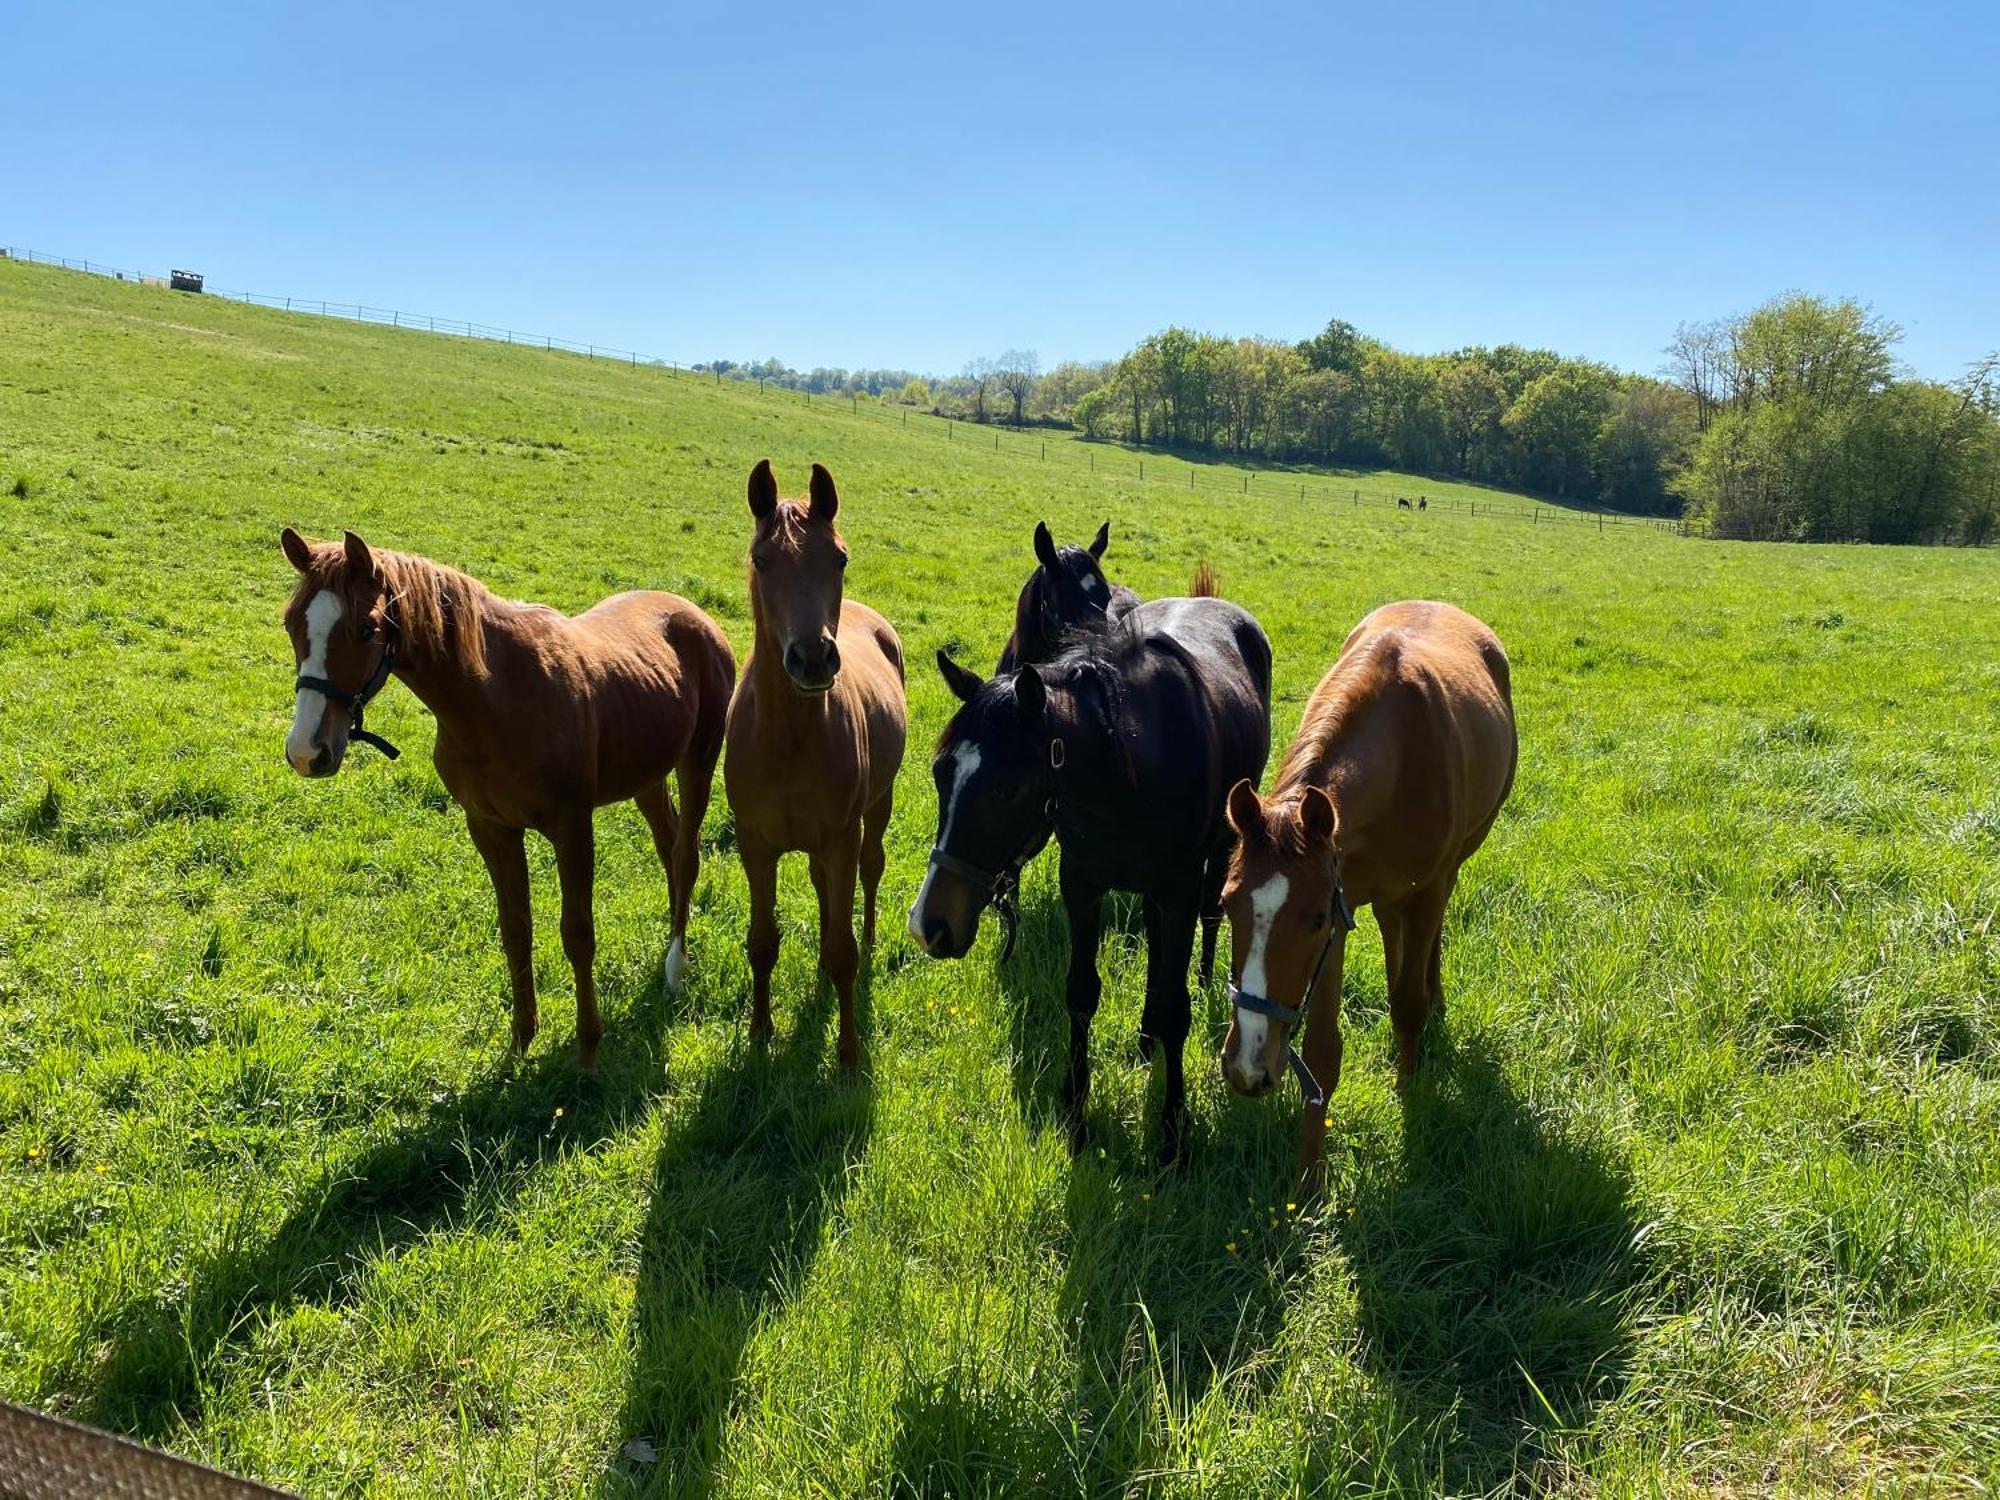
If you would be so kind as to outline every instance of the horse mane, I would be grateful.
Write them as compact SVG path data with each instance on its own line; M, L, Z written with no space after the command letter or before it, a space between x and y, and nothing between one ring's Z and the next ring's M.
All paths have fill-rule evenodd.
M288 629L296 626L312 598L322 590L332 590L349 616L357 615L368 606L371 587L378 586L391 602L399 642L413 657L450 658L477 677L485 672L484 607L494 596L469 574L422 557L379 548L371 550L374 578L359 576L349 563L343 543L331 542L314 546L311 563L287 604L284 617Z

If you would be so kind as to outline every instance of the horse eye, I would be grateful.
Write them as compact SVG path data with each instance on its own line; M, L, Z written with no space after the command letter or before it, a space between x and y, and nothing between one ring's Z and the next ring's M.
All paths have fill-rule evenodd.
M1310 930L1316 932L1322 930L1327 925L1328 917L1326 912L1322 911L1315 914L1310 925Z
M766 567L766 559L761 554L751 553L751 561L754 569L760 573L764 572Z

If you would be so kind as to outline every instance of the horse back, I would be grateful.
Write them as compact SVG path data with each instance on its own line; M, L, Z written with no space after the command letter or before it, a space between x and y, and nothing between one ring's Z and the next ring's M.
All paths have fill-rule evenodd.
M1454 605L1406 600L1371 612L1349 636L1340 657L1312 695L1298 741L1321 762L1305 778L1338 788L1343 847L1369 850L1362 863L1388 869L1388 883L1424 882L1465 860L1482 841L1512 786L1518 756L1509 667L1499 640L1485 624Z

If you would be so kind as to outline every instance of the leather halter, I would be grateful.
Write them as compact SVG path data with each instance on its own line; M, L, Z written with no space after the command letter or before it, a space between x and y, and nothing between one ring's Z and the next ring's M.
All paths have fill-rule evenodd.
M985 892L1003 928L1002 963L1012 956L1018 933L1018 899L1020 878L1027 864L1044 848L1055 828L1057 801L1053 791L1044 805L1044 824L1018 854L997 870L990 870L946 851L941 845L934 845L929 855L929 866L960 878ZM1064 742L1059 736L1050 743L1050 767L1059 771L1067 760Z
M295 695L308 690L317 692L346 709L350 718L349 739L375 748L392 761L400 758L400 751L386 739L367 730L364 726L365 707L386 684L394 668L398 633L392 616L385 616L385 639L381 656L366 682L358 689L350 692L322 677L303 674L295 678Z
M1333 924L1315 965L1311 978L1297 1007L1287 1006L1270 998L1229 985L1228 992L1233 1006L1280 1021L1288 1027L1286 1046L1288 1064L1300 1084L1302 1104L1308 1108L1324 1107L1327 1096L1294 1044L1328 958L1336 942L1356 929L1356 921L1342 884L1337 876L1332 901Z

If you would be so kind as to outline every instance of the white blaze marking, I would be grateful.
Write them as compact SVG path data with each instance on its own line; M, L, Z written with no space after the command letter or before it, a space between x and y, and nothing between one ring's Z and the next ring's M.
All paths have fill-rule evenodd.
M1266 968L1268 940L1277 914L1284 904L1289 888L1289 878L1280 872L1251 894L1252 930L1240 988L1246 992L1269 998ZM1260 1055L1267 1042L1270 1022L1267 1017L1237 1007L1235 1013L1240 1041L1234 1068L1246 1080L1253 1076Z
M684 939L677 935L673 940L667 953L664 964L664 982L666 990L671 994L680 991L685 966Z
M310 602L305 613L307 636L307 655L298 668L298 675L325 677L327 663L327 646L333 628L344 611L338 595L323 589ZM308 689L296 693L294 720L286 741L286 756L296 769L303 772L310 768L315 754L313 740L325 711L327 700L319 691Z
M951 789L946 799L945 817L938 841L938 847L946 847L961 795L981 763L981 751L975 743L960 743L953 753L955 768ZM935 865L927 866L926 877L909 912L909 931L920 947L927 945L921 925L920 915L925 907L936 872Z

